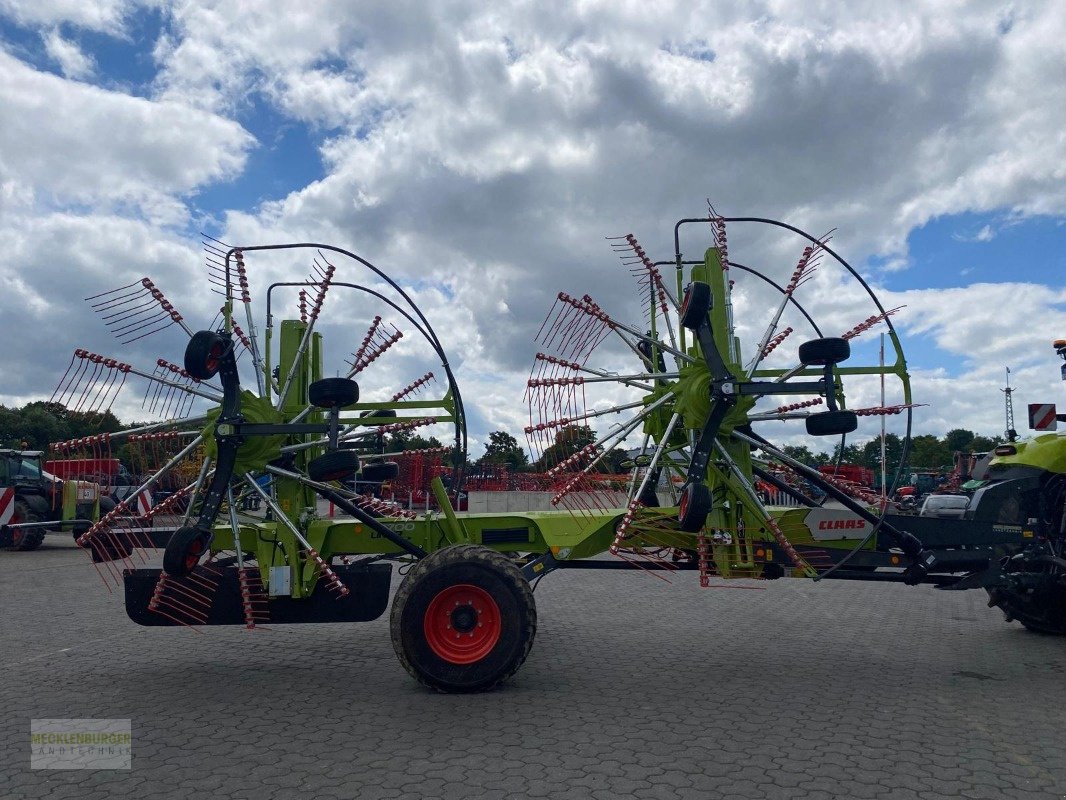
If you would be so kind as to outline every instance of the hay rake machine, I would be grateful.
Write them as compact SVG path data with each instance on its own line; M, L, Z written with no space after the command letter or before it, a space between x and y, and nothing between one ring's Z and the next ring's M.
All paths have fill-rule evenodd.
M403 666L423 684L442 691L480 691L496 685L519 669L531 647L538 621L530 583L559 568L639 568L661 578L680 570L698 571L701 585L728 578L826 577L969 585L990 567L993 544L1012 545L1021 533L981 528L984 537L931 535L925 544L886 511L879 497L813 470L771 442L762 429L801 419L807 435L845 438L864 416L903 415L909 433L912 401L902 350L888 311L826 240L767 220L724 218L710 215L676 224L674 259L655 263L632 235L612 241L635 276L645 319L630 325L589 298L561 294L537 337L541 343L528 384L530 445L542 457L575 430L623 417L592 443L560 452L551 473L562 478L554 512L457 515L447 494L459 492L466 455L465 409L451 366L435 331L408 293L367 260L340 248L315 244L229 246L208 242L208 264L224 305L210 327L194 332L149 279L89 300L124 342L177 325L188 335L182 367L160 359L152 372L78 350L55 396L105 411L129 374L149 381L144 406L168 413L162 423L110 435L107 445L147 436L157 462L130 496L137 497L167 482L168 496L140 515L123 503L78 538L109 585L123 585L127 614L142 626L193 626L368 621L385 613L395 561L411 565L392 602L392 642ZM416 514L382 498L374 487L397 476L400 455L381 451L385 434L446 425L453 442L454 468L448 487L437 477L431 486L441 510ZM327 293L343 289L381 305L340 376L324 376L325 337L319 326ZM390 319L411 327L439 365L446 385L439 396L415 399L432 388L431 373L370 400L368 370L404 338ZM780 279L730 259L725 226L767 223L805 240L802 254ZM255 321L245 259L281 252L314 253L310 279L270 285L262 341ZM627 492L597 485L595 470L612 447L638 441ZM814 302L834 314L840 297L856 317L840 336L827 336L797 295L804 285L815 287ZM851 357L852 342L876 325L886 328L893 358ZM683 259L679 241L685 226L697 226L711 243L700 260ZM299 313L276 324L271 304L277 292L297 293ZM333 259L371 276L367 284L339 282ZM848 408L845 401L878 393L892 387L893 402ZM790 499L789 505L768 505L766 488ZM242 387L241 372L253 372L254 391ZM212 404L210 411L192 415L198 398ZM342 514L339 519L321 512L320 499ZM819 264L827 259L839 266L834 278ZM745 353L741 340L748 334L755 345Z

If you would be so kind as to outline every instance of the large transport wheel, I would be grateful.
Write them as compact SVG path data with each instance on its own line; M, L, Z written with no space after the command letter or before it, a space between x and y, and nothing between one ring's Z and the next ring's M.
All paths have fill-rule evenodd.
M29 551L36 550L43 542L45 535L44 529L38 528L23 529L17 526L21 522L30 523L40 521L40 517L25 501L17 499L14 503L13 515L8 525L8 539L4 545L7 549L19 551Z
M391 612L391 638L402 666L421 683L440 692L477 692L491 689L515 673L527 657L536 632L537 620L533 592L517 567L502 554L480 545L455 545L433 552L414 566L396 593Z

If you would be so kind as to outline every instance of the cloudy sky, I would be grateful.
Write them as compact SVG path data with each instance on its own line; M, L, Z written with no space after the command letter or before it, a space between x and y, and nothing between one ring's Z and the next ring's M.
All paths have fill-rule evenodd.
M522 398L539 328L558 291L590 296L620 319L642 325L638 286L603 237L633 232L655 260L672 258L674 220L706 215L708 197L723 215L776 217L818 234L834 228L833 246L862 273L886 307L906 306L895 318L912 373L918 432L942 433L960 425L985 433L1002 432L1004 367L1011 366L1020 418L1027 402L1066 401L1050 341L1066 333L1066 18L1060 3L956 2L746 3L389 3L315 1L0 0L0 308L8 335L0 355L2 404L49 398L77 346L151 368L157 356L180 362L183 340L177 327L129 345L118 344L83 298L151 276L194 329L209 326L218 308L200 246L201 231L235 245L316 240L355 250L408 287L447 348L470 407L473 439L501 427L519 436L530 415ZM804 300L827 334L838 334L869 315L868 300L828 265L804 289ZM804 242L731 226L730 256L786 281ZM323 320L334 368L356 347L375 311L338 289ZM248 260L260 326L267 283L307 277L311 261L302 258ZM380 363L378 392L394 391L425 369L411 335ZM738 280L738 330L758 338L773 300ZM143 417L144 387L131 380L114 408L126 419ZM693 229L681 246L691 257L707 246L706 232ZM366 283L369 274L338 262L338 279ZM616 349L604 345L602 366L626 371ZM296 301L280 292L276 314L291 314ZM605 388L590 406L625 399Z

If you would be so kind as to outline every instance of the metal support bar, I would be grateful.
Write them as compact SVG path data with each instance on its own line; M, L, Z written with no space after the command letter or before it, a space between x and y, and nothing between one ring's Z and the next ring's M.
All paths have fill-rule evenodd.
M452 534L449 538L454 544L467 543L471 541L470 536L453 510L442 481L439 476L435 476L430 483L430 487L447 522L448 531Z
M327 484L311 480L300 474L269 465L266 472L282 477L298 481L307 486L342 510L359 520L383 537L408 553L422 559L428 554L425 550L390 529L338 491ZM267 494L258 488L259 493L265 498Z

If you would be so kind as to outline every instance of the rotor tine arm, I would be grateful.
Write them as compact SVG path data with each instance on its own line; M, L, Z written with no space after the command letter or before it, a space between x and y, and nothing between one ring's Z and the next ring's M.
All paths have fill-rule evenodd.
M286 402L304 353L309 345L314 327L322 308L325 297L331 285L335 269L333 265L329 264L319 285L319 290L308 315L309 319L288 374L281 386L275 407L279 409L283 408Z
M165 473L195 450L202 442L204 438L203 434L198 434L191 442L144 482L124 500L119 502L113 510L103 517L94 525L77 539L78 545L85 547L89 544L95 534L108 524L123 511L128 511L130 498L136 498L143 492L149 490L159 479Z

